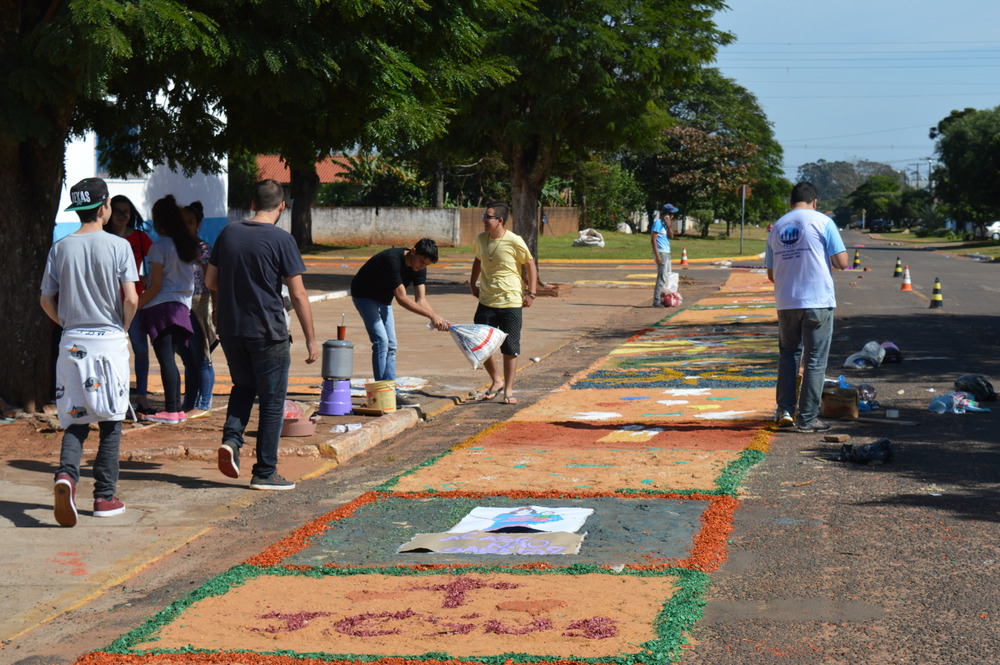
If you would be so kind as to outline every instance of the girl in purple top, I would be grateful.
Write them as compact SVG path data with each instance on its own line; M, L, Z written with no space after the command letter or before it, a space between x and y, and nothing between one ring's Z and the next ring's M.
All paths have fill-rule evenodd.
M159 364L164 391L165 410L146 416L149 421L178 424L187 420L181 407L180 376L174 355L180 354L193 330L190 319L190 310L194 286L194 263L198 257L198 241L188 231L183 219L181 210L171 194L154 203L152 213L154 228L161 237L149 250L150 280L139 301L139 314L143 327L149 335Z

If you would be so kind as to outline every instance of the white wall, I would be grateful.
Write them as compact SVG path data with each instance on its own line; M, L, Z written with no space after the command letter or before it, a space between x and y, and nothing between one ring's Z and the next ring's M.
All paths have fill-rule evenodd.
M160 164L146 177L131 179L105 179L111 196L124 195L130 199L147 222L147 232L152 231L150 222L152 203L168 194L173 194L181 206L197 200L202 202L205 212L201 236L211 244L227 219L228 181L228 164L223 161L221 173L212 175L199 171L189 178ZM64 208L70 205L69 188L82 179L95 176L98 172L97 157L97 139L95 134L87 133L85 137L72 140L66 144L66 174L62 189L59 209L55 222L54 239L58 239L79 228L78 215L73 212L64 212Z
M332 208L313 208L312 213L312 238L315 243L323 244L378 245L408 245L424 237L429 237L441 246L454 246L460 244L460 211L454 208L401 208L336 207ZM232 209L228 219L235 221L252 217L251 211ZM291 215L288 210L279 220L278 227L290 231Z

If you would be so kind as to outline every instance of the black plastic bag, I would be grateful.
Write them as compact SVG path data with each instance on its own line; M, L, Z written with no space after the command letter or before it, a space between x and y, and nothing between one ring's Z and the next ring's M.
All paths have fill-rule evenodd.
M893 455L893 448L889 438L882 438L872 443L866 444L852 444L846 443L842 445L841 453L831 456L832 461L848 462L866 464L887 462Z
M970 393L978 402L991 401L997 401L997 396L992 385L982 374L965 374L954 380L955 390Z

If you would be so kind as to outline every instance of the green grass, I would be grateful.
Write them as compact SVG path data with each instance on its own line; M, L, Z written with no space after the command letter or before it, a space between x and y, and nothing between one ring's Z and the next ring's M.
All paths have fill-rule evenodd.
M541 260L588 259L593 260L652 260L650 237L646 234L625 234L614 232L602 232L606 247L575 247L571 244L578 234L567 234L559 236L540 236L538 253ZM672 258L679 261L683 248L687 250L688 259L748 256L755 256L765 250L767 230L749 226L744 229L743 250L741 254L739 227L734 228L730 237L724 237L724 226L713 226L707 239L694 235L677 236L671 242Z
M624 260L652 260L650 239L647 234L624 234L610 231L601 233L605 240L605 247L574 247L573 242L579 235L574 233L557 236L540 236L538 240L538 252L540 260L566 260L571 259L619 261ZM682 249L686 249L690 259L746 256L751 257L764 251L767 233L766 229L747 226L744 230L743 251L741 255L739 228L734 228L730 237L725 237L723 226L715 225L707 239L691 234L675 237L671 243L673 258L679 261ZM331 255L348 258L368 258L384 247L341 245L314 245L302 251L305 256ZM467 258L474 253L471 245L452 247L441 247L438 252L442 258Z

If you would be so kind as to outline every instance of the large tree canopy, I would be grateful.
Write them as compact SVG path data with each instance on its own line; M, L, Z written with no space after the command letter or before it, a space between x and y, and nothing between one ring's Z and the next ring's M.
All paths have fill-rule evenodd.
M623 145L647 139L667 112L656 104L673 87L694 78L703 64L713 59L718 46L730 42L731 36L717 29L712 19L715 11L724 8L723 0L695 2L675 0L548 0L538 3L538 10L496 26L487 36L487 51L508 56L519 72L514 80L472 96L450 133L451 154L465 160L497 149L510 170L513 227L535 251L537 244L537 206L542 189L559 157L583 158L595 152L620 150Z
M827 162L821 159L816 162L801 165L798 170L798 179L812 182L817 189L822 206L834 206L847 197L866 180L873 176L892 176L902 182L903 176L886 164L864 160Z
M0 51L4 64L0 80L6 95L0 97L0 193L11 208L0 220L0 243L13 250L0 270L0 286L8 296L0 362L0 397L32 409L49 398L52 359L49 353L50 324L38 306L38 291L63 177L64 145L70 134L93 129L105 138L110 172L120 174L142 170L162 161L187 171L216 169L219 157L237 148L279 152L287 158L307 209L318 183L306 182L318 155L359 143L390 142L415 143L440 133L458 97L510 77L503 54L485 52L482 22L508 19L523 0L444 1L431 3L411 0L336 1L332 0L13 0L0 15ZM302 220L292 218L303 241Z
M970 221L981 225L1000 218L1000 107L971 113L965 112L948 123L949 117L942 121L943 129L938 136L936 150L940 162L933 175L934 192L947 206L950 212L961 221Z

